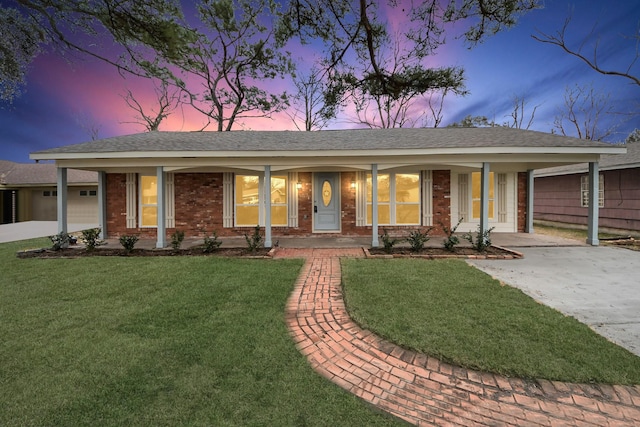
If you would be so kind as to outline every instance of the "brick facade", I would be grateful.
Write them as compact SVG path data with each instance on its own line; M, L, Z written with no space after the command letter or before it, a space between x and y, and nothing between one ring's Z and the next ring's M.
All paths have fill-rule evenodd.
M224 228L223 223L223 173L176 173L174 177L175 193L175 228L167 228L167 238L177 229L184 231L187 237L203 237L215 232L220 236L241 236L252 231L247 227L234 227ZM116 238L123 235L137 235L144 238L156 238L156 228L126 228L126 174L107 174L106 186L107 220L107 232L109 237ZM305 236L313 234L313 174L309 172L300 172L297 179L302 188L296 189L298 196L298 227L272 227L272 236ZM432 175L433 184L432 191L433 221L432 235L443 235L441 224L451 228L451 172L447 170L433 170ZM351 183L356 179L356 172L342 172L340 177L341 217L341 234L351 236L371 236L372 226L356 226L356 190L351 187ZM526 173L519 173L517 182L518 188L518 231L524 231L526 210ZM380 226L380 234L383 228L393 235L405 235L416 229L424 230L429 227L409 226ZM138 210L138 186L136 185L136 206Z

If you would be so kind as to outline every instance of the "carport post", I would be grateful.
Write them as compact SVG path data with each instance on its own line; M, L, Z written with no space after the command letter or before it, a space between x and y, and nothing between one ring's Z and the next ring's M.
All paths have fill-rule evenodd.
M271 190L271 168L268 164L265 168L264 178L265 208L265 240L264 245L267 249L272 247L271 224L271 201L272 197Z
M68 197L67 188L67 168L57 167L57 211L58 233L68 233L67 201Z
M107 235L106 215L106 172L100 171L98 174L98 221L100 229L99 239L105 239Z
M157 169L157 239L156 248L164 248L166 245L166 202L165 185L166 177L163 166L159 166Z
M479 230L479 238L483 239L483 243L485 243L486 236L485 233L489 228L488 226L489 208L488 209L489 201L489 181L490 167L489 163L485 162L482 164L481 179L481 206Z
M588 200L588 225L587 244L594 246L599 246L598 231L599 207L599 167L598 162L589 162L589 187Z
M532 234L534 233L533 219L534 207L534 171L530 169L527 172L527 194L526 215L526 219L525 232Z
M377 180L378 174L378 164L372 164L372 224L372 247L379 247L378 228L378 184Z

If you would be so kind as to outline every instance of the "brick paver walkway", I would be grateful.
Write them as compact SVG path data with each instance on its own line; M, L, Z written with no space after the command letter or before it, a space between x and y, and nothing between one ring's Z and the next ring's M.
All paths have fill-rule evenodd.
M571 384L542 380L532 382L469 370L443 363L436 359L405 350L380 338L356 325L347 314L341 291L340 256L363 256L362 249L288 249L280 248L276 257L306 257L307 261L287 305L287 323L300 351L306 356L314 369L325 377L368 402L416 425L428 425L475 426L479 425L550 426L640 426L640 386L620 386Z

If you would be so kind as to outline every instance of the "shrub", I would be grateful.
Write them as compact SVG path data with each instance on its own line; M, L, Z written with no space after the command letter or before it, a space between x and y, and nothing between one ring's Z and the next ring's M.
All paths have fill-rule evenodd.
M139 239L138 236L132 235L124 235L119 238L120 245L121 244L122 245L124 249L126 254L130 253L134 248L135 245Z
M61 232L57 234L49 237L52 243L52 250L57 251L68 247L71 240L71 236L65 232Z
M425 244L430 238L428 235L432 229L431 227L423 232L419 230L412 231L409 236L406 240L410 245L411 251L415 252L419 252L423 250Z
M184 239L185 235L184 231L176 230L171 236L171 247L175 250L179 250Z
M102 243L99 239L99 237L101 230L100 228L91 228L93 229L82 230L82 240L86 246L87 250L91 251L93 250Z
M210 237L209 236L205 236L204 241L204 245L203 252L208 253L210 253L214 251L220 247L222 243L222 241L218 240L218 237L216 232L214 231Z
M244 236L247 243L248 249L251 253L255 253L258 248L262 247L263 241L263 237L260 233L260 226L257 224L251 236L248 236L246 233Z
M471 233L467 233L463 235L463 239L464 238L469 241L474 249L479 252L485 252L486 250L491 244L490 234L494 227L488 229L481 233L480 230L480 226L478 226L478 230L476 234L475 243L473 237Z
M450 228L441 223L442 228L447 237L444 241L444 248L451 252L455 252L455 246L459 244L460 242L459 238L456 236L454 234L462 221L464 220L461 217L458 222L454 227Z
M388 233L386 229L383 229L383 234L379 236L382 241L385 253L391 253L393 249L394 246L398 243L402 241L402 239L399 239L391 237Z

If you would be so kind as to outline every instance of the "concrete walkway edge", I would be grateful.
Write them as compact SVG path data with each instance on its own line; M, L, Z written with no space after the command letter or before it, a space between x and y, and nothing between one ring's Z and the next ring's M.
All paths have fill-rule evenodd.
M344 304L341 285L340 256L362 256L361 249L291 251L280 256L305 255L307 259L287 304L286 315L287 325L299 351L306 356L313 369L329 380L373 405L415 425L490 426L500 425L563 426L627 426L640 425L640 386L633 386L572 384L542 380L532 382L469 370L443 363L437 359L403 349L361 328L350 319Z

